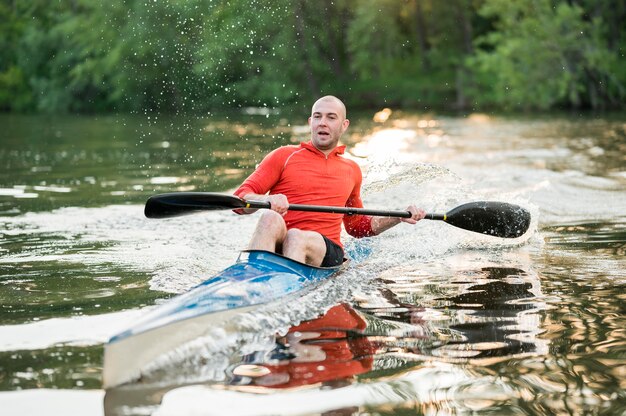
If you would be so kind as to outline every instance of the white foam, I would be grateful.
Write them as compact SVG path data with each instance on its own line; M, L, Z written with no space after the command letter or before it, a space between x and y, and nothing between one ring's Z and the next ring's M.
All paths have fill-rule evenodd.
M39 389L35 390L26 390L6 392L0 392L0 409L2 409L2 414L8 416L31 416L35 415L58 416L95 416L104 415L103 403L104 391L100 390L72 390L50 389Z
M351 407L404 403L408 401L424 404L438 402L445 398L445 390L466 383L471 377L460 368L440 363L409 372L394 382L361 383L329 390L316 388L289 390L269 390L270 394L258 394L226 390L204 386L192 386L175 389L165 394L161 406L153 415L158 416L183 415L190 416L201 416L222 415L227 408L229 416L293 415L318 414L333 410ZM493 388L492 395L497 393L499 389ZM478 381L473 377L472 382Z
M100 344L108 341L111 336L126 328L145 312L145 310L130 310L121 312L100 315L65 318L54 318L26 324L0 326L0 351L44 349L53 346L63 344L79 345L83 346Z

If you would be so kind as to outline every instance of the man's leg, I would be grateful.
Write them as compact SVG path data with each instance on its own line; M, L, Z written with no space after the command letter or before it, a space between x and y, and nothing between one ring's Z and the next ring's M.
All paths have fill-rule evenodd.
M297 229L292 229L288 231L283 243L283 255L297 261L315 266L321 265L326 253L326 244L321 234L311 231L305 231Z
M248 249L255 250L264 250L274 252L281 247L287 235L287 230L285 222L282 216L274 211L264 211L261 216L249 244Z

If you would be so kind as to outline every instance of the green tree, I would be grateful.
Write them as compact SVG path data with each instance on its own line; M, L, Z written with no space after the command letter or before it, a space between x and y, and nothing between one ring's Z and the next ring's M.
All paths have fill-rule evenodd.
M397 21L402 3L392 0L362 0L355 5L354 16L348 30L348 47L352 58L351 62L352 70L365 79L376 77L390 76L394 68L390 65L400 55L402 40Z
M591 107L622 106L625 100L626 64L623 54L626 44L623 20L626 16L626 6L615 0L521 0L513 2L505 0L322 0L314 2L302 0L190 0L102 2L98 0L0 2L0 111L83 112L119 111L202 112L216 108L249 106L281 106L306 102L324 93L340 94L351 107L387 105L456 108L503 105L513 108Z
M477 79L481 80L481 92L474 93L478 101L491 102L515 108L538 108L545 109L560 105L579 107L583 106L600 107L605 101L616 102L624 98L623 87L610 69L615 56L609 51L602 35L602 21L596 18L586 22L583 18L583 11L579 6L561 2L554 4L548 0L526 0L514 2L503 0L486 0L479 12L485 17L495 19L495 30L477 39L475 44L479 50L469 62ZM490 94L483 94L486 89Z
M6 1L0 4L0 110L11 111L9 110L21 111L25 111L33 107L34 103L33 95L29 87L26 73L18 61L19 51L18 45L24 33L27 21L18 14L15 5L9 5Z
M202 80L202 89L206 100L211 104L221 106L264 105L270 106L279 105L290 101L297 96L298 90L291 83L291 77L299 62L294 62L293 34L292 30L293 24L288 2L279 0L274 1L258 0L252 3L242 0L234 0L227 3L222 3L205 16L199 47L195 54L194 75Z

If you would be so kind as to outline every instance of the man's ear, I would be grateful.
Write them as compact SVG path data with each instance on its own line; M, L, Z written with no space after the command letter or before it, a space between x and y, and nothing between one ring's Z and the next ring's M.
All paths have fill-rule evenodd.
M342 124L343 131L344 133L347 129L350 123L351 122L347 119L345 119Z

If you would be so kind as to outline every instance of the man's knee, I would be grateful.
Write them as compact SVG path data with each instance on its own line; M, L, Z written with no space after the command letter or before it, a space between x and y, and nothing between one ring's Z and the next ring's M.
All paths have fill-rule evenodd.
M283 244L283 254L289 257L318 267L322 263L326 250L326 246L323 238L320 234L315 232L296 229L289 229Z
M263 212L258 222L258 227L262 229L267 232L270 232L278 234L286 234L287 231L285 222L282 216L276 212L271 210Z
M282 216L276 212L271 210L267 210L262 213L260 217L259 222L269 226L274 225L286 225Z
M289 229L286 234L285 243L293 247L304 247L306 244L306 239L305 232L301 230L297 229Z
M293 249L297 248L298 249L309 251L312 249L317 249L323 247L325 251L325 244L323 238L319 233L297 229L291 229L287 231L285 240L285 244Z

